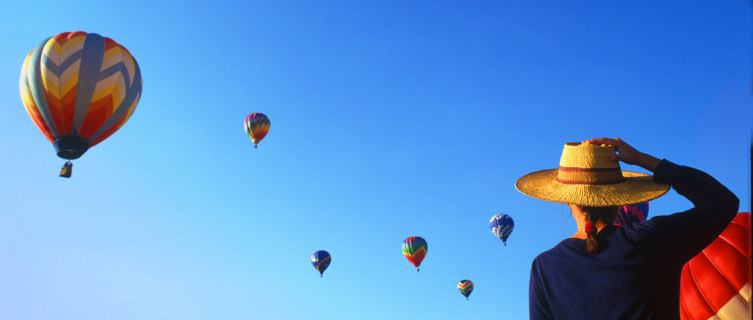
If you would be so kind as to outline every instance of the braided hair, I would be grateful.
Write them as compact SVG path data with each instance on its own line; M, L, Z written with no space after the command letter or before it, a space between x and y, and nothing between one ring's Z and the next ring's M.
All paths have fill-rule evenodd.
M588 250L591 255L595 255L600 251L601 247L600 238L595 224L600 221L609 226L613 224L618 211L618 207L580 207L582 211L586 214L586 222L587 246Z

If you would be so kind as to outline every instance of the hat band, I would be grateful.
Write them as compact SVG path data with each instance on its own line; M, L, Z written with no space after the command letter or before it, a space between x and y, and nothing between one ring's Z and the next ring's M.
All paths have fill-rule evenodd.
M625 181L620 168L587 168L567 167L559 166L558 175L556 181L565 184L575 184L596 185L617 184Z

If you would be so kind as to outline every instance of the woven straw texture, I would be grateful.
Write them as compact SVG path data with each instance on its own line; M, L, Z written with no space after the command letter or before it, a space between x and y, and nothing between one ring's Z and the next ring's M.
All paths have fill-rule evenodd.
M565 167L588 168L619 168L619 163L610 160L609 157L616 152L614 146L606 146L591 144L571 143L566 143L560 161L560 166Z
M618 184L600 185L586 185L564 184L556 181L558 169L536 171L521 177L516 183L516 189L529 196L541 200L585 206L601 207L626 205L649 201L664 195L669 189L669 185L656 183L652 181L652 176L636 172L622 171L626 181Z
M597 207L628 205L648 201L662 196L669 190L670 186L653 182L652 175L620 170L619 162L611 161L610 156L616 153L613 146L573 143L566 143L560 161L560 169L542 170L525 175L516 181L516 189L531 197L547 201Z

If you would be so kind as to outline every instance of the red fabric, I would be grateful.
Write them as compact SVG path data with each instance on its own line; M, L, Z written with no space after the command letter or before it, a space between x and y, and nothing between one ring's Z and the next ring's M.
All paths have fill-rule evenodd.
M680 298L681 312L681 319L693 320L700 319L705 320L715 315L719 309L736 296L745 284L751 282L751 213L739 213L736 217L720 236L698 255L689 261L684 267L682 272Z

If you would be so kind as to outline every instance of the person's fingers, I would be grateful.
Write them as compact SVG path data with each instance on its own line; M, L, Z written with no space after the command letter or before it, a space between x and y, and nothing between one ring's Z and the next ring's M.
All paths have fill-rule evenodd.
M615 139L611 138L602 137L600 138L591 139L584 141L584 143L595 144L599 144L616 145L614 146L621 144L622 142L619 138Z

